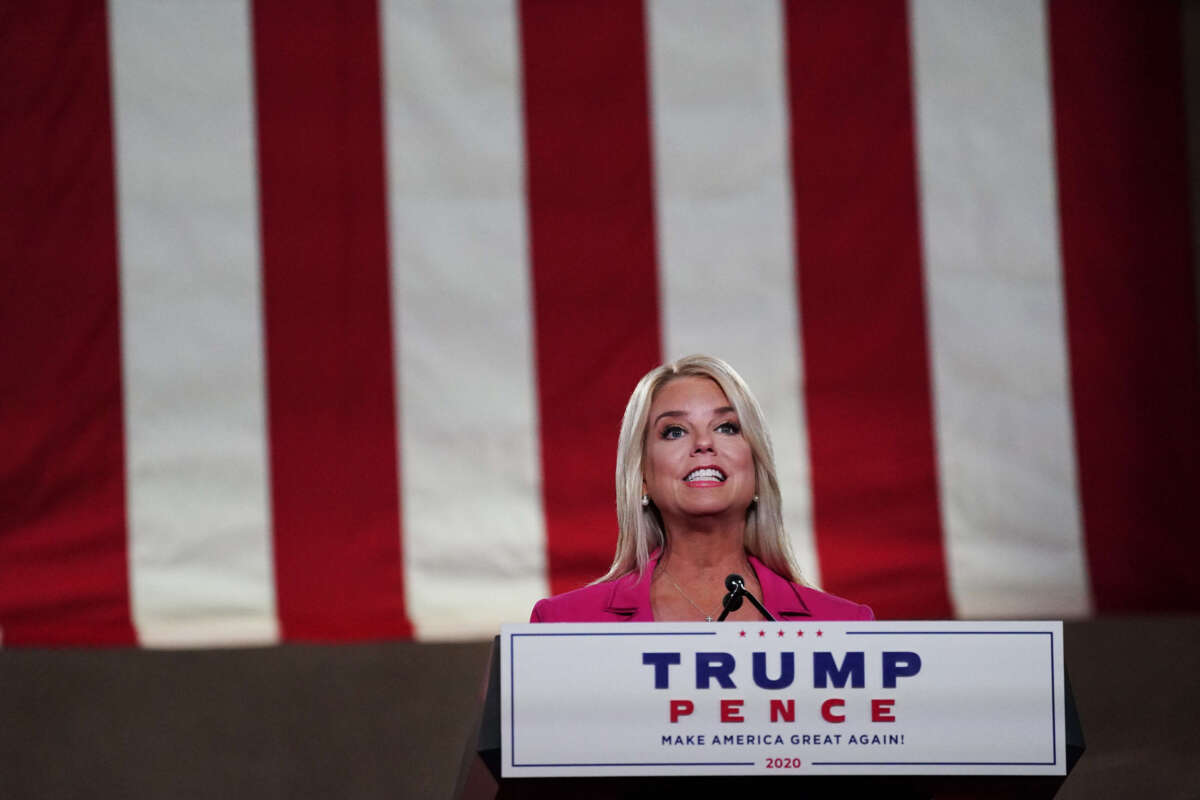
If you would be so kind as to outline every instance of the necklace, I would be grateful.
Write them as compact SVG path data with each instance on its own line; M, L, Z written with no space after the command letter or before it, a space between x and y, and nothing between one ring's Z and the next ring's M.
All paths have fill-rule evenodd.
M662 570L663 574L682 597L699 613L704 616L704 621L709 622L714 621L712 614L706 614L682 589L674 580L664 566ZM718 606L718 611L723 606L722 602L722 606Z

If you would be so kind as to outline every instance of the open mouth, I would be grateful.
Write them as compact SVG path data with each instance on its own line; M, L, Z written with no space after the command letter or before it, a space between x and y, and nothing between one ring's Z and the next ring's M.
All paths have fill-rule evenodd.
M687 475L684 479L685 482L723 482L727 479L724 472L714 467L703 467L694 470Z

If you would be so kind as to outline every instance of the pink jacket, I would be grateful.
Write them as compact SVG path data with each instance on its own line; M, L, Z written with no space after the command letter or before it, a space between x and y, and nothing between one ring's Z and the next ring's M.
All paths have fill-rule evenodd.
M530 622L654 622L650 602L650 581L659 556L656 551L642 576L632 573L616 580L587 586L539 601L533 608ZM790 582L769 569L753 556L749 556L749 561L762 588L761 602L778 621L825 620L871 620L875 617L870 607Z

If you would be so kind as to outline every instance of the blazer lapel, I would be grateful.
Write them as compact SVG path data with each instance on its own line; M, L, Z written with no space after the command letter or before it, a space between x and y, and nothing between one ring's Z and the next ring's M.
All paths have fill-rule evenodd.
M652 555L643 574L632 573L614 581L604 612L614 615L614 621L654 621L650 602L650 584L661 550L656 550Z
M650 583L662 550L656 550L652 555L643 574L632 573L613 582L604 611L613 616L613 621L653 621L653 614L650 605ZM811 617L812 613L801 596L797 586L776 574L754 556L748 557L762 590L761 602L780 621Z
M775 618L781 621L811 617L812 613L799 593L797 586L773 572L754 556L749 556L748 559L757 577L762 590L762 603Z

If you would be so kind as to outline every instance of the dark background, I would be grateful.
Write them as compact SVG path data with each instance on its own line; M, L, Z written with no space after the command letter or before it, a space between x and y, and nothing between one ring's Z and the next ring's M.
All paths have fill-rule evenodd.
M383 642L370 644L191 651L84 650L13 650L0 652L0 798L249 798L447 798L453 794L480 700L491 643L433 644ZM1067 623L1065 635L1067 665L1087 741L1087 751L1058 794L1063 798L1200 798L1200 618L1133 618Z

